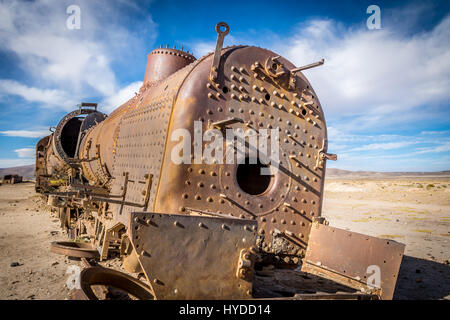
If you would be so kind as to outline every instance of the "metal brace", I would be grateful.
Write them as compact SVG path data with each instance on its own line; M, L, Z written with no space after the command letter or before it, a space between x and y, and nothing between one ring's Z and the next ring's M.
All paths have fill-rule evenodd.
M335 154L328 153L324 151L327 147L327 141L325 138L322 143L322 148L318 151L318 155L316 164L315 169L323 169L324 164L325 160L329 160L336 161L337 159L337 155Z
M222 47L223 49L223 42L225 37L229 32L229 26L224 22L220 22L216 25L215 29L217 33L217 38L216 47L215 49L213 61L210 73L210 80L214 82L216 82L218 78L218 70L220 62ZM221 30L222 26L225 30L223 31Z
M324 64L324 59L321 59L320 61L310 64L290 70L290 72L292 76L296 74L295 73L319 66Z
M221 130L225 128L227 125L231 125L237 123L242 123L244 122L243 119L235 117L231 117L223 120L221 120L214 122L208 122L208 128L211 129L213 128Z

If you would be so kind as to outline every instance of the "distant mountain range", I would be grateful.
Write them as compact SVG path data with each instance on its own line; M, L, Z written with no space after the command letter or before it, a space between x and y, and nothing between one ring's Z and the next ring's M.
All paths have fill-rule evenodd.
M35 166L34 164L32 165L22 166L7 168L0 168L0 178L3 178L4 175L12 174L16 174L21 176L25 179L30 179L34 178L34 174Z
M344 170L333 168L327 168L326 176L331 178L334 177L341 178L350 177L366 177L370 178L383 177L391 177L414 176L450 176L450 170L445 171L433 172L386 172L364 171L354 171ZM34 178L34 173L35 165L29 165L25 166L21 166L8 168L0 168L0 178L7 174L17 174L22 176L26 179Z
M379 177L395 177L416 176L414 177L421 176L450 176L450 170L433 172L386 172L364 171L354 171L344 170L333 168L327 168L326 175L328 177L366 177L370 178L370 177L374 178Z

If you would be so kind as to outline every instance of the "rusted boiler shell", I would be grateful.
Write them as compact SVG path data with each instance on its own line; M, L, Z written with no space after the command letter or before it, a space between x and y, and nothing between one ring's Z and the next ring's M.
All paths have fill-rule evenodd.
M80 147L80 157L93 160L82 163L83 171L93 184L109 184L112 195L120 195L124 189L124 184L128 183L124 201L142 205L148 197L148 211L161 212L186 213L190 210L209 211L258 220L260 233L264 235L268 251L274 231L285 232L295 238L298 246L290 246L290 254L302 255L306 246L311 221L320 216L325 166L317 166L320 156L327 148L326 124L320 103L308 81L301 73L297 73L296 90L288 90L267 76L259 75L251 69L256 62L263 64L267 59L278 56L271 51L255 47L239 46L224 49L222 53L218 84L211 82L209 76L213 55L208 55L197 61L191 63L162 80L155 80L178 68L178 64L169 65L169 71L156 72L151 63L163 61L164 54L150 54L146 74L146 80L139 94L117 109L104 121L95 127L87 134ZM239 164L174 164L171 160L171 151L178 141L170 141L175 129L187 129L194 138L194 121L202 121L202 133L209 129L208 124L234 117L241 120L231 128L260 129L279 128L280 168L276 174L262 182L267 186L258 194L244 190L250 179L260 179L258 176L238 175ZM112 204L114 218L110 225L121 223L127 226L130 212L136 207ZM278 59L289 70L295 66L283 58ZM146 189L145 181L148 176L152 177L150 188ZM172 59L180 57L171 55Z
M149 54L143 85L134 97L116 109L109 117L97 111L97 103L84 103L62 119L53 134L38 142L36 160L37 190L49 196L48 202L65 212L60 218L74 236L88 236L103 260L120 242L120 253L125 270L132 273L143 272L152 290L151 295L157 299L248 298L253 296L253 278L255 270L266 264L284 268L302 266L302 270L358 290L351 297L391 299L405 245L386 239L380 239L328 226L328 222L321 216L326 160L336 160L338 156L327 153L327 130L323 111L315 92L301 71L321 65L323 60L297 68L284 58L266 49L248 46L235 46L222 49L223 39L230 29L225 22L216 24L217 40L215 52L196 60L192 55L181 50L162 48L156 49ZM375 287L365 281L374 266L381 277ZM303 284L295 283L295 291L304 289ZM345 298L337 293L326 297Z

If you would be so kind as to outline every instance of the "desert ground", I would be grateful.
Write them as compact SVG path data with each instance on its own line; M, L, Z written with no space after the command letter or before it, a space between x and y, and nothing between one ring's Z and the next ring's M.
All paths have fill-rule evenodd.
M323 214L332 226L394 240L406 244L406 249L401 268L394 299L450 299L450 176L429 177L425 176L377 177L344 177L340 176L327 178L323 206ZM49 252L49 242L68 239L59 227L59 221L34 191L34 183L24 183L15 185L0 185L0 299L69 299L69 290L66 286L67 277L66 272L70 265L80 266L82 262Z
M406 246L394 298L399 299L450 299L450 177L442 176L404 176L398 177L387 176L383 177L354 177L350 178L332 177L326 179L322 214L332 226L383 238L391 239L405 244Z

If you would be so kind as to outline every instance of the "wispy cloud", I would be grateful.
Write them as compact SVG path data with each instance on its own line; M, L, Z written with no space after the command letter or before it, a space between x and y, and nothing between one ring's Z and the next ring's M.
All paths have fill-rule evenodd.
M432 147L423 148L419 148L418 151L414 152L413 151L413 155L423 154L438 153L449 152L450 150L450 142L446 142L442 143L436 143L438 144Z
M382 150L386 150L399 149L407 147L414 143L415 142L390 142L388 143L376 143L372 144L364 145L363 146L351 149L352 152L357 151L365 151Z
M394 19L382 30L369 30L362 25L352 26L330 19L317 18L300 23L284 36L274 36L270 34L263 38L245 39L234 39L234 43L249 43L268 48L284 56L298 66L325 59L325 64L317 69L311 69L304 72L319 97L327 117L340 118L339 127L347 132L360 132L371 129L392 128L392 125L411 123L415 121L448 121L448 108L442 107L450 103L450 38L447 33L450 28L450 14L428 31L412 34L413 27L410 23L406 33L404 22ZM419 17L430 9L425 6L398 8L386 15L391 17L404 16L407 11L409 16ZM214 49L214 42L199 41L193 44L194 49L202 54Z
M429 134L426 132L422 132L408 136L402 135L380 135L346 134L339 130L339 139L335 140L331 139L329 143L329 151L338 153L338 161L329 163L329 167L351 170L392 171L429 171L448 170L450 163L448 154L450 151L450 138L444 130ZM440 139L435 139L437 135Z
M326 62L322 69L305 71L328 113L359 115L363 117L352 119L350 126L357 128L368 126L372 127L403 120L406 112L420 106L428 106L442 102L448 102L450 98L450 41L447 31L450 27L450 16L447 16L431 31L409 36L396 33L394 29L372 30L348 28L333 20L313 20L299 26L297 34L289 39L283 39L283 43L289 43L289 47L280 43L279 48L297 65L306 64L324 57ZM389 115L403 113L403 118L389 118ZM413 116L420 117L422 113L414 113Z
M189 43L189 45L193 48L192 50L195 57L199 58L209 53L214 52L216 44L216 41L211 41L200 40L193 42ZM225 47L238 44L243 40L241 39L240 39L230 34L225 37L223 46ZM249 43L247 42L241 42L244 43Z
M198 58L203 56L211 52L213 52L215 47L215 43L213 42L209 42L201 41L192 44L193 50L192 50L194 55Z
M31 159L35 157L35 149L31 148L19 148L21 149L17 149L13 151L16 152L19 158L31 158Z
M34 163L34 159L28 158L26 159L0 159L0 168L8 168L12 167L21 166L30 165Z
M20 60L20 66L25 74L29 75L29 83L22 83L9 79L0 79L0 94L15 95L43 106L56 107L69 110L84 97L106 97L114 95L122 89L113 69L113 61L132 59L134 52L141 52L144 47L144 40L139 38L124 25L116 23L123 13L121 9L125 4L106 1L76 1L81 9L81 30L70 30L66 28L66 9L73 1L50 1L40 0L31 2L7 0L0 2L1 21L0 26L0 50L11 52ZM153 30L149 42L156 36L156 26L149 14L145 16L145 28ZM101 15L95 14L100 10L105 10L107 7L107 14Z
M32 138L40 138L49 135L50 133L48 129L45 129L41 130L12 130L0 131L0 135L1 134L5 136L13 137Z
M71 97L67 91L56 89L41 89L34 87L30 87L13 80L0 80L0 94L12 95L16 95L21 97L30 102L36 102L40 103L45 107L58 107L63 108L72 107L78 102Z
M104 100L100 103L102 110L106 112L110 112L127 101L131 98L135 96L135 93L139 92L139 90L142 85L142 81L136 81L123 88L119 90L114 94L109 96Z

